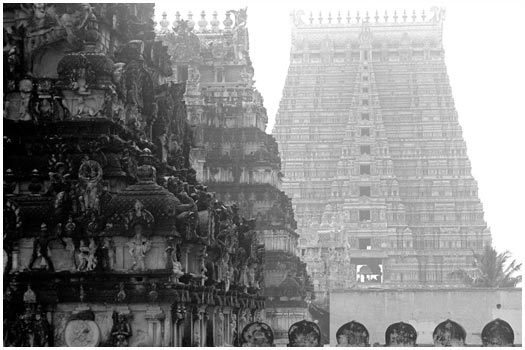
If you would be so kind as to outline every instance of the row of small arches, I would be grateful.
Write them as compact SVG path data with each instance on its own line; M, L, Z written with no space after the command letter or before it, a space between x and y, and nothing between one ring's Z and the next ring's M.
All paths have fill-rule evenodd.
M313 322L304 320L295 323L288 329L289 347L321 347L321 332L319 326ZM482 342L483 346L514 346L514 333L512 328L505 320L495 319L485 325L481 333ZM459 324L449 319L439 324L434 330L433 335L434 346L466 346L466 330ZM363 324L352 320L340 327L336 332L337 346L369 346L369 332ZM274 346L274 339L273 332L270 326L262 322L252 322L244 327L241 335L240 346ZM402 322L391 324L385 331L385 346L417 346L417 331L412 325Z
M485 325L481 333L482 343L483 346L512 346L514 342L514 333L512 328L506 321L499 319L495 319ZM460 324L448 319L435 327L433 334L433 340L434 346L466 346L466 331ZM340 327L336 333L338 346L369 346L369 333L365 326L356 321L352 321ZM412 325L402 322L391 324L385 331L385 346L416 346L417 342L417 331Z

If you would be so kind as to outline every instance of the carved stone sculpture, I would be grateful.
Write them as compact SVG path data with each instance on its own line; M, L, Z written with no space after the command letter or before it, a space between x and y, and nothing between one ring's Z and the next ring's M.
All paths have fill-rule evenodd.
M84 209L85 211L92 210L96 212L96 213L100 213L100 205L99 201L100 191L100 183L103 174L102 169L100 165L97 161L85 159L82 163L79 169L79 178L82 182L84 186L83 201Z
M147 238L142 235L142 227L139 223L134 226L135 230L135 235L132 241L128 243L130 256L131 254L133 261L131 269L137 271L142 271L146 270L145 259L147 254L151 248L151 242Z
M132 335L131 327L127 318L125 314L114 312L113 313L113 325L110 333L111 339L111 345L118 347L127 347L129 344L129 339Z

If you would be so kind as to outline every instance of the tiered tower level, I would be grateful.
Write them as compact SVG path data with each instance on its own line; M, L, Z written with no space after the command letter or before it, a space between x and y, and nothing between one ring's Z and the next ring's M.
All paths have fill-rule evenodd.
M306 273L306 266L297 256L298 237L290 198L281 189L281 173L278 146L273 136L265 133L267 118L262 96L255 88L253 79L254 69L250 59L246 8L238 11L229 11L219 20L217 12L207 16L203 10L195 21L191 12L184 18L177 12L173 23L167 19L167 14L163 14L159 36L169 45L169 53L174 57L173 68L178 82L186 81L185 99L189 122L195 126L194 148L191 152L192 164L197 171L197 177L226 204L238 203L240 216L256 218L255 226L259 242L264 243L265 253L264 270L252 271L252 265L243 266L237 273L247 273L264 274L263 294L266 298L264 318L274 331L276 344L288 344L288 328L294 323L308 317L307 307L311 289Z
M451 275L455 269L471 267L472 250L479 250L492 239L483 216L483 211L455 107L445 63L442 36L444 9L433 9L431 16L399 13L369 16L346 16L309 18L301 13L293 13L292 45L289 69L273 133L279 145L284 175L283 189L292 199L299 230L301 255L307 264L319 300L330 290L340 288L355 288L381 284L399 287L421 287L459 284Z

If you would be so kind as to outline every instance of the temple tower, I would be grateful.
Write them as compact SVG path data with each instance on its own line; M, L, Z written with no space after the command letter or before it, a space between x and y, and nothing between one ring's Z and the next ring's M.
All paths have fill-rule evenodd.
M191 150L192 165L197 171L197 177L226 204L239 203L239 215L247 219L255 219L255 229L260 247L265 254L264 268L252 272L251 265L241 266L233 275L243 274L247 270L248 279L246 287L259 290L265 298L265 312L261 317L272 327L277 345L288 344L288 329L293 323L309 318L308 307L312 289L306 273L306 265L297 257L298 236L290 198L281 189L281 168L278 147L274 137L265 133L267 116L262 97L255 87L253 78L254 70L250 59L246 8L238 11L228 11L225 18L219 20L217 12L212 13L211 19L203 10L198 21L194 21L191 12L183 20L178 12L175 16L174 32L168 29L165 21L161 29L161 36L168 45L173 56L173 68L178 82L186 81L187 90L185 96L189 122L195 127L195 148ZM255 274L256 283L250 283L250 272Z
M312 13L308 19L300 13L293 14L292 43L289 69L273 133L279 144L284 175L283 188L292 199L298 225L300 255L308 265L318 301L324 301L330 290L345 288L365 288L373 286L409 287L456 286L460 283L451 274L454 270L471 267L472 250L479 251L492 238L483 217L483 209L477 193L477 184L471 173L471 169L455 108L444 59L442 32L445 10L435 8L432 16L399 14L352 15L313 19Z

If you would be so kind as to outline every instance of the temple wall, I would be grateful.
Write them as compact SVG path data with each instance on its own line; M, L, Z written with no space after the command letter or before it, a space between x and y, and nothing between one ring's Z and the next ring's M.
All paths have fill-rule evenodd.
M522 315L521 308L522 293L521 289L480 289L395 290L330 291L330 345L337 345L336 332L342 325L353 320L361 323L368 329L370 336L370 344L378 343L385 344L385 332L388 326L399 321L411 324L417 330L417 344L433 344L433 332L436 326L448 318L462 325L467 334L466 341L468 345L481 345L481 331L487 323L497 318L504 320L513 328L515 337L514 344L522 344Z

